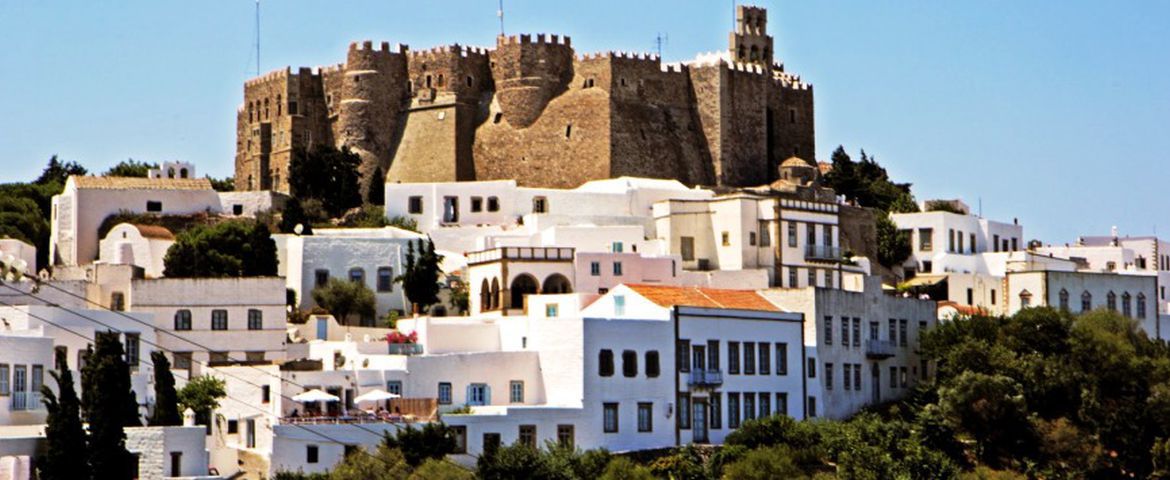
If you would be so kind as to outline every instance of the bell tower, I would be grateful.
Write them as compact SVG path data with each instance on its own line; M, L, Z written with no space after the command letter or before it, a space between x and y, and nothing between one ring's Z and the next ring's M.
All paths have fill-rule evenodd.
M736 62L761 65L770 69L773 63L773 38L767 34L766 26L767 22L767 9L760 7L737 5L735 31L731 32L729 41L730 55Z

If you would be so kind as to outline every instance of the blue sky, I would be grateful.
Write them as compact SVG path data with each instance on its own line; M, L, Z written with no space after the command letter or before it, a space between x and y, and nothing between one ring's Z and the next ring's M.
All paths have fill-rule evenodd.
M756 3L769 8L769 30L776 38L776 56L816 87L817 159L826 160L837 145L874 154L898 181L912 182L918 199L960 197L991 218L1024 223L1026 236L1055 244L1074 240L1077 234L1106 234L1113 224L1130 234L1170 233L1170 209L1164 208L1163 186L1170 173L1170 2L1026 2L998 0L960 2L843 0L806 2L771 0ZM123 159L193 161L201 172L223 177L231 173L234 150L234 112L242 97L242 82L255 73L253 1L245 0L198 2L120 1L30 2L0 1L0 182L31 179L54 152L98 171ZM363 39L404 43L418 49L449 43L491 45L499 28L495 0L335 2L268 0L262 5L261 70L341 62L348 42ZM566 1L506 0L506 31L570 34L578 53L605 50L652 51L657 33L669 35L663 56L670 62L725 48L733 10L729 1Z

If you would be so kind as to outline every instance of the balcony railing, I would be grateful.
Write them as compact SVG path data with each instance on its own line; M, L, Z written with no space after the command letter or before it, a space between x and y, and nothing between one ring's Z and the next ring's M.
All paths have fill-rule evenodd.
M393 355L419 355L423 354L424 350L422 345L417 343L388 343L388 354Z
M705 387L718 386L723 384L722 373L718 370L709 370L695 369L690 372L688 383L689 386L694 387Z
M467 254L468 264L478 264L501 260L560 261L573 261L575 248L561 247L500 247L477 252L471 252Z
M40 392L12 392L11 410L16 411L25 411L40 410L43 406Z
M866 344L866 356L869 358L889 358L894 356L896 352L896 344L892 341L887 340L869 339Z
M842 259L840 247L824 245L806 245L805 252L806 259L810 260L839 261Z

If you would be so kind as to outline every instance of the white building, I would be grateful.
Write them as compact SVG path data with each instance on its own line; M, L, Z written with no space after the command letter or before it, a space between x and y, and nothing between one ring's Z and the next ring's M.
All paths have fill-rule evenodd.
M53 369L53 339L39 335L40 332L0 330L0 425L32 425L44 423L47 414L41 400L40 387L48 377L45 373L46 368Z
M1157 277L1150 275L1123 275L1119 274L1081 271L1039 270L1035 271L1009 272L1004 282L1007 294L1008 313L1014 313L1026 307L1047 306L1070 312L1080 313L1098 309L1107 309L1137 321L1151 338L1166 339L1170 334L1170 327L1164 325L1157 311Z
M499 310L503 315L527 313L525 298L533 294L560 294L573 292L572 281L574 277L574 250L570 248L546 247L503 247L468 254L469 309L472 314Z
M284 278L276 277L227 277L223 278L170 278L133 280L126 302L130 311L151 314L159 345L171 354L173 369L189 369L192 361L217 363L231 361L263 362L283 360L285 356L286 291Z
M401 285L396 285L395 278L402 274L409 243L416 243L425 236L416 233L391 227L376 229L315 229L312 235L298 235L278 234L273 236L277 246L279 262L278 275L285 278L287 288L295 292L298 304L303 310L316 306L311 294L314 289L327 283L330 278L338 278L361 282L374 292L376 301L376 316L381 317L392 309L403 313L410 310ZM362 319L362 324L372 325L375 318Z
M209 475L209 456L206 444L206 436L204 426L172 426L170 427L134 427L126 428L126 449L136 456L138 467L138 478L147 479L180 478L186 480L221 479L219 475Z
M99 261L109 264L124 264L137 266L143 269L146 276L150 278L162 277L165 269L164 259L168 249L175 243L175 235L163 226L122 223L112 228L100 243Z
M36 247L18 239L6 238L0 238L0 260L4 260L8 255L12 255L15 260L23 261L25 266L25 272L34 274L39 271L37 267L36 256Z
M1167 296L1166 287L1170 282L1170 243L1153 236L1123 237L1115 233L1109 236L1082 236L1074 245L1055 246L1051 245L1037 248L1037 252L1049 254L1078 262L1082 270L1142 275L1156 275L1158 283L1158 311L1162 314L1170 313L1170 297Z
M815 404L815 415L836 419L847 418L865 407L900 398L930 374L929 364L918 354L919 340L923 332L936 324L936 304L932 301L886 295L882 290L880 277L867 276L864 290L859 292L820 288L774 289L760 292L764 297L787 310L803 313L805 319L803 338L808 357L807 372L810 417Z
M195 166L189 162L174 161L170 162L163 162L160 167L147 170L147 178L152 179L187 179L196 177Z
M928 201L923 203L923 212L891 214L891 218L901 230L910 234L912 253L904 265L905 277L911 278L919 274L973 273L978 274L990 273L981 253L986 253L1019 251L1025 249L1022 226L1015 222L1010 224L994 221L970 214L966 205L958 201L945 202L952 211L940 210L929 210L940 201Z

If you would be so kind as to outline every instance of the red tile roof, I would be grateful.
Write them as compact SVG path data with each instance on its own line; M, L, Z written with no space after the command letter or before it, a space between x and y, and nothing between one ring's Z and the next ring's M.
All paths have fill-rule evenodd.
M174 240L175 238L174 234L168 229L162 226L141 224L132 224L144 238L170 240Z
M684 306L710 308L721 308L778 312L783 311L753 290L716 289L688 286L672 286L637 284L626 284L627 287L656 304L663 307Z

